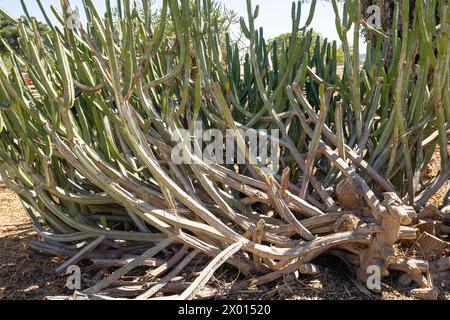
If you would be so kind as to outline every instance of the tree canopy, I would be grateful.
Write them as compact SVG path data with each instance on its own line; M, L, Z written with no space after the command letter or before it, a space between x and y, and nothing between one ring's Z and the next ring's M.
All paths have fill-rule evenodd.
M10 20L1 15L0 16L0 39L3 39L10 47L16 51L18 51L20 46L18 41L19 35L16 24ZM49 33L49 29L47 25L41 22L37 22L42 35L43 34ZM3 55L8 52L7 48L0 41L0 54Z

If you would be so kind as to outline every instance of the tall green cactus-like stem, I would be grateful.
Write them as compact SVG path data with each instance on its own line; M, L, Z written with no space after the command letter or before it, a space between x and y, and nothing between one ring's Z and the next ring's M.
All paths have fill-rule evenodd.
M61 12L51 7L60 24L51 24L51 18L43 14L52 32L41 36L35 19L28 15L17 20L0 9L1 14L17 25L20 36L20 53L6 45L14 65L8 69L0 56L0 174L7 185L19 195L47 249L54 242L69 243L89 239L123 240L130 248L150 242L159 242L156 247L122 268L88 293L96 293L152 254L174 242L195 250L179 263L179 269L199 252L215 258L228 245L243 250L227 261L247 275L257 272L263 274L254 283L263 284L291 272L329 249L342 249L353 262L358 257L347 249L356 244L367 251L359 257L365 261L383 260L390 247L373 249L373 238L386 231L386 218L396 210L413 213L421 209L449 178L448 132L450 117L450 11L446 1L418 2L413 11L413 23L409 23L409 0L396 5L391 32L376 30L365 22L359 0L346 0L342 16L338 3L333 1L337 29L346 59L342 67L337 58L338 44L315 38L308 28L314 17L316 1L312 3L305 25L301 26L301 2L292 5L292 34L286 43L273 43L270 51L262 28L257 29L259 10L247 0L248 17L240 20L242 32L248 40L248 48L242 50L230 34L221 34L212 0L164 0L158 14L143 0L142 11L128 0L118 0L116 12L108 0L104 18L90 0L83 1L88 23L75 26L67 22L71 9L70 0L62 0ZM222 143L228 149L232 143L235 160L243 153L243 163L209 163L196 152L205 148L205 141L188 142L183 147L188 163L175 163L171 155L180 148L176 142L198 134L198 129L233 130L232 140ZM268 146L258 145L258 156L249 156L252 147L243 130L278 147L270 153L279 156L279 172L270 172L259 156ZM430 161L438 144L441 152L441 173L433 180L423 184L421 173ZM362 69L359 58L359 34L362 25L373 35ZM343 202L337 185L350 180L356 186L349 198L363 199L352 206ZM344 214L357 216L367 224L341 230ZM23 76L26 72L37 90L32 92ZM169 262L181 261L185 252L180 250ZM389 238L408 237L398 229ZM352 26L353 30L353 51L347 35ZM401 12L403 35L397 35ZM400 214L394 220L411 221ZM280 130L277 137L270 129ZM439 14L439 24L432 15ZM40 0L37 6L45 13Z

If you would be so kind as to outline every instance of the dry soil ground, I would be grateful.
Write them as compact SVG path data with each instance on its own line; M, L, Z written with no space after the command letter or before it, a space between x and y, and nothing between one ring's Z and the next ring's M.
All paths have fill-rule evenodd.
M0 299L40 299L48 295L58 294L64 286L65 282L63 278L56 275L54 271L54 266L58 263L57 259L51 259L47 257L40 257L34 256L27 248L27 244L29 240L36 237L31 221L26 214L18 198L14 193L0 185Z

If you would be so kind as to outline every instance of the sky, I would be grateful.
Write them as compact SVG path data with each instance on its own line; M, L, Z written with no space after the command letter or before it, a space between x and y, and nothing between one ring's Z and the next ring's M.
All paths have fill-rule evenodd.
M290 32L292 28L291 19L291 12L292 0L252 0L253 6L260 5L260 13L256 23L257 27L264 27L265 37L269 39L283 33ZM314 18L310 27L315 31L320 33L331 41L337 41L339 45L340 43L335 26L335 17L331 3L318 0ZM0 0L0 6L12 15L16 17L24 14L19 0ZM233 10L240 16L247 17L247 13L246 0L220 0L225 4L227 8ZM40 20L44 20L35 0L25 0L30 15L35 16ZM48 15L53 21L53 15L50 9L50 5L54 5L56 8L60 8L59 0L42 0L43 5L48 11ZM302 24L306 21L310 8L310 4L306 3L302 5ZM105 12L105 0L93 0L96 5L99 12ZM73 7L78 7L82 14L82 0L69 0ZM360 48L362 53L366 52L364 43L361 39ZM348 34L349 41L352 41L353 32L349 31ZM156 0L157 6L162 0ZM116 3L112 0L111 3Z

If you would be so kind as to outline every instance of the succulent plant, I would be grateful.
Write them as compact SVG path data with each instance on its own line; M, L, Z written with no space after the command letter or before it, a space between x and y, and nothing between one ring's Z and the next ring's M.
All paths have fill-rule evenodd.
M91 0L83 0L87 24L75 23L69 0L61 0L61 11L51 8L61 25L52 24L43 10L51 32L42 37L33 17L17 20L2 10L3 15L17 24L20 34L20 52L9 51L14 67L8 68L0 60L0 173L5 183L19 194L44 243L68 243L97 238L125 241L132 248L135 243L157 243L142 258L147 258L173 243L180 243L195 251L184 259L185 266L198 252L215 257L232 245L225 255L227 262L248 275L257 271L262 274L254 284L262 284L294 271L325 251L338 248L361 260L361 267L377 263L386 268L386 253L374 248L374 238L392 255L392 246L402 235L400 224L410 223L411 219L449 178L448 151L448 126L450 118L450 14L447 1L416 1L413 24L409 19L409 1L396 2L393 31L387 34L368 25L360 12L358 0L347 1L342 15L335 0L336 25L345 55L343 74L338 72L337 43L314 39L309 26L314 16L315 0L305 25L301 26L301 4L292 4L292 30L290 42L281 46L274 42L269 51L263 30L256 27L258 12L248 0L248 16L239 22L249 48L243 51L229 34L222 35L217 20L210 16L211 0L164 0L157 20L146 0L141 11L127 0L119 0L119 16L115 17L109 0L105 16L99 13ZM277 173L268 173L257 163L232 164L208 163L189 152L191 164L174 164L171 154L184 133L193 134L198 121L204 129L234 130L238 152L248 153L249 144L239 130L254 130L258 136L277 142L281 168ZM355 182L367 207L345 212L335 193L336 187L344 178ZM422 186L420 176L438 146L441 153L441 174L434 180ZM357 227L354 231L335 232L333 225L344 214L360 216L368 228ZM375 35L368 44L366 60L360 63L358 46L361 26ZM114 278L89 289L90 294L101 292ZM37 90L33 93L23 77L23 71L28 74ZM269 135L270 129L279 129L281 137ZM387 216L397 223L386 229ZM356 243L366 249L349 251ZM347 35L353 26L353 45ZM396 31L400 23L403 27L401 38ZM382 241L380 234L389 235L392 239Z

